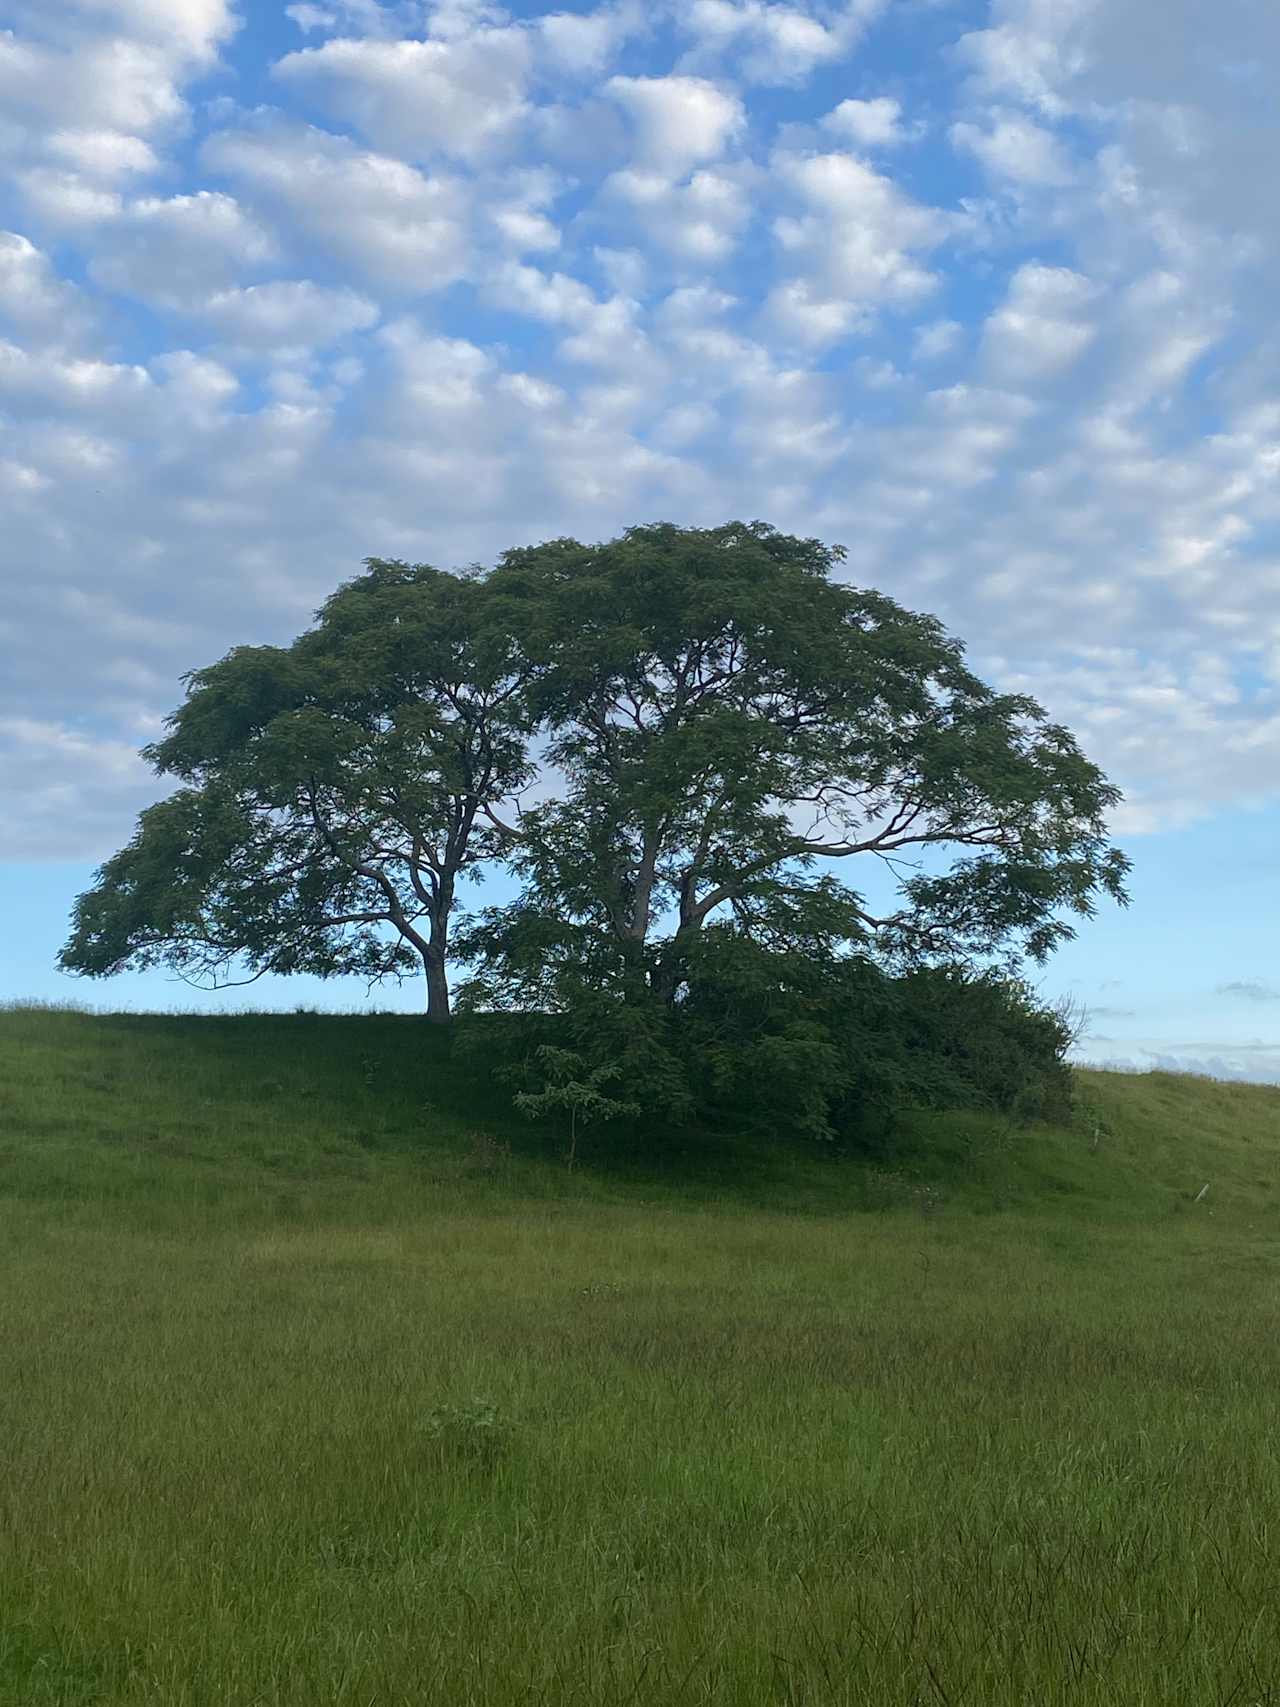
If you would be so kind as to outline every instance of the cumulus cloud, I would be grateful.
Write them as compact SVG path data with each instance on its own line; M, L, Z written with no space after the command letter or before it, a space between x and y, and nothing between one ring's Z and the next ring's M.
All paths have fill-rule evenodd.
M639 0L623 0L620 4L603 6L589 13L553 12L538 18L535 25L537 47L544 61L556 70L574 77L587 77L602 72L626 40L644 27L645 15Z
M674 75L662 77L615 76L606 85L607 92L628 114L634 127L637 158L643 165L674 178L703 162L719 158L744 128L745 114L739 97L705 79Z
M950 136L955 147L974 156L994 179L1019 187L1058 188L1073 182L1075 171L1066 147L1051 131L1022 115L994 113L983 126L965 120L952 125Z
M352 272L394 287L423 293L445 287L465 272L469 241L469 206L461 186L451 175L425 173L403 161L358 147L352 140L313 128L269 121L256 127L217 133L204 147L208 167L240 184L300 238L311 241Z
M1091 314L1097 291L1088 279L1070 269L1028 262L1013 274L1004 303L988 317L983 333L982 358L991 377L998 383L1016 388L1043 381L1073 366L1098 335Z
M314 31L323 31L333 27L338 21L338 14L330 8L312 3L312 0L297 0L296 4L285 5L285 13L305 34Z
M680 258L693 263L714 264L727 258L751 216L749 193L740 177L723 171L698 170L684 183L674 182L659 172L630 168L613 174L603 187L603 198L616 202L634 224L644 231L652 243Z
M154 172L159 164L155 151L142 137L117 131L78 128L56 131L48 138L48 152L90 178L109 182Z
M1260 1040L1236 1044L1220 1041L1182 1040L1172 1043L1153 1038L1116 1044L1114 1040L1098 1037L1084 1041L1075 1058L1083 1063L1108 1070L1128 1072L1164 1072L1190 1074L1228 1082L1280 1085L1280 1047Z
M822 119L823 128L859 147L868 149L898 146L907 139L908 133L904 126L901 102L891 97L878 97L870 100L846 99Z
M16 400L27 398L49 407L66 408L87 418L100 411L127 412L132 402L149 388L151 381L144 366L53 354L37 354L13 344L0 344L0 395Z
M0 325L36 343L72 343L87 333L92 323L92 311L77 287L61 278L47 255L19 232L0 231Z
M325 287L308 280L278 281L217 291L199 304L199 315L219 336L244 350L273 351L327 346L350 334L370 330L381 318L377 303L353 290Z
M875 310L886 305L908 306L927 296L937 281L922 259L945 237L948 222L938 212L911 199L892 181L852 154L836 152L780 157L776 163L777 179L790 189L801 211L780 216L773 225L779 251L796 274L775 289L769 305L782 332L801 344L823 345L868 324Z
M774 0L693 0L677 10L680 26L692 40L690 58L695 64L729 61L746 81L764 84L801 83L822 65L842 59L852 51L867 28L885 8L888 0L846 0L843 5L825 6L779 3Z
M526 87L532 64L528 33L515 27L484 28L449 39L337 39L287 55L274 67L277 79L355 129L378 148L416 161L443 154L467 160L482 158L510 143L527 110Z
M161 198L142 198L123 207L118 216L106 223L90 266L93 279L107 289L166 307L188 303L275 258L273 236L232 197L219 191L201 190L192 194Z
M496 190L489 207L489 219L503 249L515 253L552 250L560 246L561 232L552 215L553 205L564 187L559 177L544 169L532 169L507 175L500 191Z
M155 147L179 134L191 115L184 85L211 68L238 25L230 0L72 0L54 7L41 0L14 0L6 9L7 28L0 31L0 152L36 171L53 163L87 185L153 170L157 163Z

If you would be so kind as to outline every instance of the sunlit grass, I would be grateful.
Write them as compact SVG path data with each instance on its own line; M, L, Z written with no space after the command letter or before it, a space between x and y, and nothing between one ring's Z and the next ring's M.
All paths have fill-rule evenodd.
M511 1120L498 1093L467 1084L423 1025L407 1019L148 1019L23 1012L0 1017L0 1702L385 1707L407 1703L970 1703L1257 1703L1280 1699L1277 1211L1280 1092L1158 1076L1084 1076L1089 1110L1072 1131L1017 1132L973 1116L914 1123L865 1159L659 1137L655 1156L610 1158L602 1136L567 1174L558 1137Z

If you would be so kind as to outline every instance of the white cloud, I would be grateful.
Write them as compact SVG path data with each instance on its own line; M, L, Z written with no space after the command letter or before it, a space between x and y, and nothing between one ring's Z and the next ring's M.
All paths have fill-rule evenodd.
M1263 1041L1190 1040L1180 1037L1173 1043L1154 1036L1118 1039L1090 1034L1084 1038L1074 1058L1085 1064L1112 1071L1187 1073L1224 1081L1263 1084L1280 1084L1280 1047Z
M597 311L599 304L594 292L579 280L563 273L547 274L530 265L512 264L501 269L489 283L489 295L498 305L554 325L582 325Z
M143 737L127 739L50 720L16 716L0 716L0 791L6 799L22 802L22 812L9 814L0 839L3 857L11 860L96 859L120 836L120 827L157 795L155 781L136 753Z
M556 249L561 243L561 233L549 211L563 188L560 180L547 171L535 169L510 175L504 182L502 192L496 193L487 213L504 249L515 254Z
M1089 280L1069 269L1028 262L1013 274L1005 302L986 320L981 354L987 371L997 384L1016 387L1043 381L1071 367L1098 336L1091 314L1097 292Z
M188 195L140 199L125 207L118 218L107 224L97 244L90 272L104 288L164 306L185 305L273 259L277 250L271 234L232 197L222 192L204 190Z
M323 347L350 334L371 329L381 316L377 303L351 290L325 287L308 280L277 281L215 292L199 306L200 317L221 337L244 350L271 351Z
M188 350L174 350L154 358L149 368L154 376L158 375L163 387L162 406L167 414L175 412L201 426L220 425L225 418L225 411L240 389L240 383L234 373L220 362Z
M864 148L888 147L897 146L906 140L908 133L902 122L902 109L899 101L888 96L868 100L846 99L822 119L823 128L844 139Z
M272 207L297 236L315 243L353 272L395 288L423 293L445 287L464 274L468 252L468 203L460 185L446 174L427 175L402 161L358 148L348 139L278 121L252 129L219 133L205 145L205 159L211 168L241 184L260 201Z
M841 5L819 7L762 0L694 0L677 8L680 28L695 41L690 58L696 63L730 59L747 81L765 84L788 84L803 82L821 65L841 59L851 52L870 23L884 10L888 0L847 0Z
M962 340L964 328L959 322L943 319L930 322L917 329L913 342L914 357L917 362L933 362L952 352Z
M1280 1002L1280 987L1265 979L1251 978L1253 979L1238 979L1222 983L1217 986L1215 993L1230 999L1243 1000L1252 1003L1271 1003Z
M1067 109L1058 90L1082 74L1091 62L1086 32L1100 5L1098 0L994 0L991 26L963 37L959 45L960 55L970 64L983 91L1013 94L1055 118Z
M946 236L947 220L939 213L912 200L892 180L846 152L783 156L777 162L777 178L791 189L805 211L778 217L773 227L781 253L801 272L775 289L770 300L771 310L784 333L800 342L820 345L868 324L875 310L885 305L908 305L927 295L937 281L921 259Z
M954 147L975 156L993 178L1018 186L1048 188L1062 187L1072 182L1075 172L1066 148L1053 133L1023 116L1015 113L995 113L983 127L966 121L953 124L950 134Z
M70 0L68 8L71 14L89 21L103 19L124 33L152 43L171 54L184 56L195 62L208 62L219 45L234 33L238 21L226 0ZM36 16L46 11L42 0L26 0L21 8Z
M0 343L0 396L15 400L28 399L58 410L67 409L83 417L125 414L151 385L150 377L143 366L52 353L37 354L10 343Z
M18 181L27 210L34 221L57 230L69 230L74 233L98 225L119 215L124 203L118 191L93 183L80 174L51 167L37 166L19 173Z
M304 32L324 31L333 27L338 21L337 14L329 8L313 4L308 0L297 0L297 3L285 6L285 14Z
M893 437L893 466L896 472L967 492L994 479L1023 436L1034 406L1021 397L1001 390L962 382L927 393L916 421Z
M474 161L508 145L527 110L526 91L532 55L527 31L508 27L486 28L448 40L371 40L337 39L287 55L274 67L277 79L357 129L378 148L414 161L440 153Z
M638 162L669 177L678 178L700 163L719 158L744 129L745 114L739 97L702 78L675 75L663 77L613 77L605 86L608 93L628 113L634 127Z
M566 75L584 77L602 72L626 39L643 27L644 18L642 5L634 3L602 7L587 13L560 12L543 15L536 20L535 28L540 53L552 68Z
M189 115L182 88L189 79L210 68L237 25L229 0L71 0L53 7L42 0L12 0L6 11L11 28L0 31L0 110L9 122L0 132L0 148L7 131L8 151L38 163L46 151L73 164L90 179L152 168L152 142L178 131Z
M1183 248L1185 258L1212 270L1247 265L1262 269L1272 290L1280 269L1280 182L1274 172L1274 115L1270 106L1269 73L1280 57L1280 9L1248 0L1226 0L1212 11L1211 28L1202 0L993 0L989 28L969 34L960 44L961 58L971 71L973 95L985 105L1019 103L1039 118L1076 120L1078 129L1105 142L1098 159L1102 195L1121 199L1128 237Z
M151 146L140 137L118 131L104 130L68 129L53 132L48 139L49 152L92 179L110 181L155 172L159 163Z
M621 295L602 299L579 279L563 273L547 274L529 265L511 263L499 268L486 282L486 294L493 304L566 331L559 352L572 363L608 368L648 366L651 378L656 376L646 338L637 323L637 305Z
M741 180L724 172L696 170L686 183L674 183L661 173L633 168L614 173L603 187L603 196L617 202L631 221L646 233L651 243L690 263L709 264L721 262L731 253L751 214L748 192Z
M598 245L593 251L593 259L617 295L638 299L647 295L650 275L649 263L645 255L636 248L617 249Z
M91 325L91 311L76 288L58 276L48 256L19 233L0 231L0 325L6 324L30 340L58 345L76 342Z

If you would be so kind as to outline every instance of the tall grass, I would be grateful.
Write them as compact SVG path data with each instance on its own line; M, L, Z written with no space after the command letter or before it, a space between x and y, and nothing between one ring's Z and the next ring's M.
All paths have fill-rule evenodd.
M1280 1093L1159 1077L1085 1076L1088 1111L1073 1130L1018 1133L971 1117L910 1124L870 1160L656 1137L652 1154L611 1157L603 1139L567 1173L559 1135L524 1126L453 1072L442 1044L412 1020L269 1017L206 1020L9 1012L0 1033L0 1702L189 1706L557 1703L1169 1704L1279 1701L1276 1232Z

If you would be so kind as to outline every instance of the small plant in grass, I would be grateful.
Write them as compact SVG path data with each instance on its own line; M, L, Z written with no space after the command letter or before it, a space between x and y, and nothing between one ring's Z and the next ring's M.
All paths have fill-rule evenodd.
M543 1089L518 1092L514 1099L520 1110L534 1119L558 1113L568 1113L570 1125L570 1143L567 1159L570 1169L574 1165L579 1127L624 1116L635 1117L640 1113L639 1103L607 1095L603 1087L615 1083L622 1075L622 1068L613 1062L592 1067L580 1052L544 1043L535 1050L535 1060L544 1077Z
M927 1182L912 1187L912 1198L919 1213L925 1217L936 1213L942 1208L944 1200L942 1194L936 1186Z
M1077 1081L1072 1097L1071 1116L1073 1126L1088 1137L1090 1153L1096 1153L1104 1139L1109 1139L1114 1135L1111 1124L1094 1098L1088 1093L1080 1089Z
M444 1450L456 1456L487 1462L495 1460L509 1443L513 1432L512 1424L494 1401L481 1395L461 1402L436 1406L427 1415L425 1426L427 1438Z
M510 1162L512 1153L509 1143L497 1139L490 1134L478 1132L471 1134L468 1149L468 1159L471 1166L478 1171L486 1174L497 1172Z

